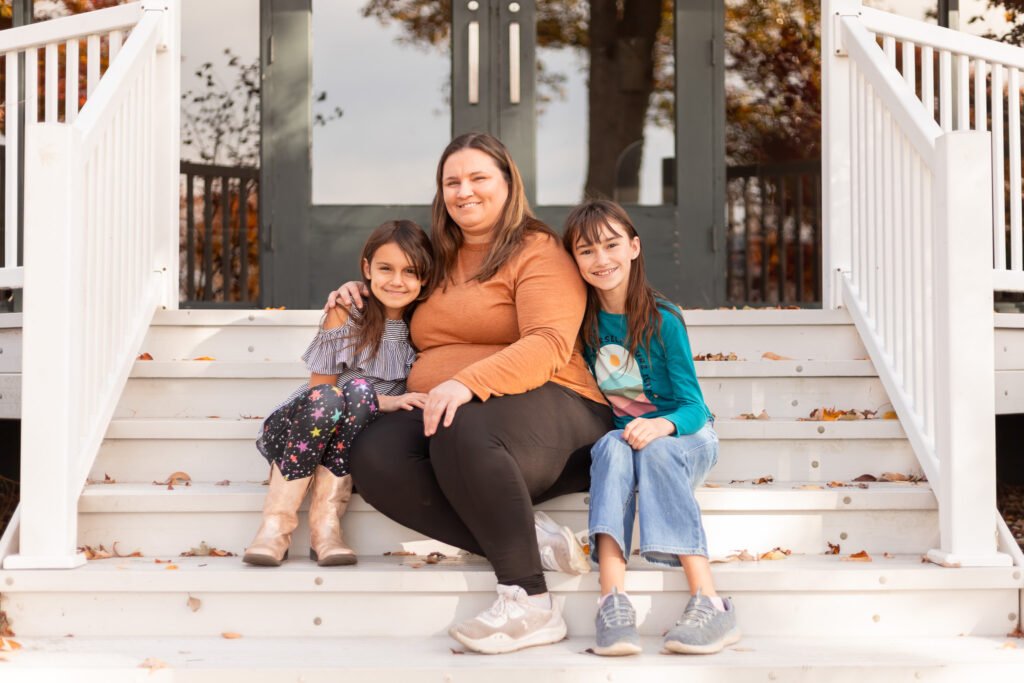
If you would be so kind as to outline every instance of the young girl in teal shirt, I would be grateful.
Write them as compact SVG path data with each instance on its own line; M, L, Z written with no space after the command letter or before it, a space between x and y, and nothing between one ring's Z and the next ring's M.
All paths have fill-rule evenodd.
M581 331L585 357L613 411L616 429L602 437L592 449L589 525L592 557L599 563L601 595L596 621L597 655L633 655L641 650L634 609L624 589L626 560L630 555L634 518L639 504L640 555L650 563L684 569L692 595L679 622L665 635L664 646L670 652L700 654L716 652L741 638L731 600L717 597L710 572L706 539L694 491L717 461L718 440L696 376L689 341L680 310L657 293L646 280L640 238L624 209L613 201L592 200L578 207L568 216L563 244L574 257L588 288L588 302Z

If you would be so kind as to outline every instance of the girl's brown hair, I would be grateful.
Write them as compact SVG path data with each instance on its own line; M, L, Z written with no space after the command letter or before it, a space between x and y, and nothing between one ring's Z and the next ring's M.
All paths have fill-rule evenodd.
M429 285L433 268L433 257L430 241L426 233L417 223L407 220L395 220L383 223L370 234L363 248L360 258L360 272L369 295L357 324L353 340L355 356L370 349L372 358L378 353L387 318L384 306L373 296L369 278L364 274L363 263L372 263L374 255L379 248L390 243L396 244L406 256L415 270L419 280L425 283L418 299L407 307L402 316L408 322L417 302L424 300L429 292Z
M534 217L527 200L521 175L507 148L500 140L486 133L467 133L454 138L445 149L438 163L436 174L436 192L432 208L432 237L436 266L432 284L446 286L452 277L459 250L464 242L462 231L447 212L443 192L443 171L445 163L451 155L465 149L476 149L488 155L499 169L508 185L508 197L493 230L494 239L489 252L479 270L471 279L485 282L495 276L498 271L521 247L527 232L542 232L558 238L552 230Z
M656 336L661 342L659 308L669 311L683 323L682 313L659 292L651 286L646 277L642 247L631 266L628 282L625 307L627 323L626 347L632 357L641 345L649 355L651 339ZM628 240L639 237L637 230L625 210L617 202L601 199L586 200L567 216L563 240L563 247L573 256L578 245L594 245L606 240L609 232L618 234ZM598 331L598 313L600 309L600 301L594 287L587 285L587 303L581 328L581 335L585 344L595 351L600 347Z

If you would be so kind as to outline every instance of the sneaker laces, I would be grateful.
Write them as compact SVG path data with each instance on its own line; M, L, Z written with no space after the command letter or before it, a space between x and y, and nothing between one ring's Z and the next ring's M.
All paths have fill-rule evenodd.
M614 594L607 598L599 611L602 622L606 627L627 626L631 625L635 623L635 610L627 601L617 594Z
M503 593L499 593L498 597L488 610L485 612L490 616L497 617L495 618L506 616L508 615L511 604L515 602L515 596Z
M697 628L701 628L712 619L717 611L710 600L703 599L700 590L687 605L682 616L681 620L676 622L676 625L683 625Z

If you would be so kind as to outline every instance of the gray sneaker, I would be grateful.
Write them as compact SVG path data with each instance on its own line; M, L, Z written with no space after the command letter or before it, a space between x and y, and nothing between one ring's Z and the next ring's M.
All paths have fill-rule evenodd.
M615 587L613 592L600 605L595 619L596 629L596 646L592 649L595 654L606 656L617 656L637 654L642 652L636 622L636 613L628 597L619 593Z
M741 636L736 620L734 607L730 599L723 598L726 610L721 611L716 608L710 599L699 592L689 600L681 619L664 637L664 647L671 652L683 654L710 654L720 652L724 647L738 642Z

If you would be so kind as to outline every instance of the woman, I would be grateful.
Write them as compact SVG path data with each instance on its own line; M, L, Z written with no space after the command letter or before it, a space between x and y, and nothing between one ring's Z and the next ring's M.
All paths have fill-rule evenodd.
M364 431L351 454L351 469L357 488L370 504L399 523L446 543L486 556L498 578L498 597L493 606L476 617L452 627L450 634L469 649L492 654L560 641L567 631L559 610L548 595L538 543L531 504L588 488L591 445L611 428L611 414L581 356L578 335L586 300L584 285L572 261L550 229L531 215L518 170L503 143L488 134L472 133L453 139L440 158L432 217L432 238L436 265L431 296L416 309L409 331L419 354L408 379L408 391L429 393L424 409L384 415ZM354 283L336 292L342 302L360 304ZM546 538L563 558L568 552L553 532Z

